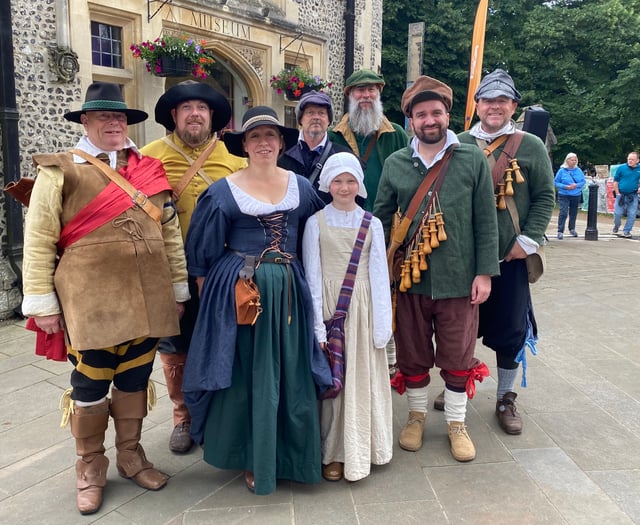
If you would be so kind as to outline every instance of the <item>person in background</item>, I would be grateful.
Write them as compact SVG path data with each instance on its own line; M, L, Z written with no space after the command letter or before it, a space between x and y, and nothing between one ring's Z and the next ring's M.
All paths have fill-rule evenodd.
M177 208L183 239L185 238L198 197L212 183L246 166L245 159L230 154L223 142L219 140L217 133L228 123L231 115L231 107L225 97L206 83L187 80L172 87L159 98L155 108L155 120L169 131L169 135L148 144L141 149L142 153L158 159L162 162L172 189ZM169 449L175 453L186 453L191 449L193 442L190 435L190 417L182 392L182 381L187 353L198 309L198 296L194 277L189 278L191 298L185 305L185 313L181 319L179 335L161 339L158 349L169 396L173 404L173 428L169 441ZM202 162L199 170L188 173L191 165L198 161Z
M278 166L282 168L304 176L309 180L324 202L328 203L332 200L329 194L318 190L320 172L329 157L337 152L350 151L348 147L333 143L327 136L328 127L333 120L333 107L331 98L325 92L311 91L303 94L296 107L296 118L300 128L298 142L282 154L278 161Z
M345 334L344 357L345 368L343 389L335 398L322 401L321 414L321 427L323 458L323 477L331 482L344 478L350 481L357 481L369 475L372 464L383 465L391 460L393 450L392 405L391 390L387 374L385 346L392 336L391 317L391 299L389 287L379 285L388 282L388 274L384 235L379 219L370 216L370 226L367 230L351 292L344 330ZM354 244L366 212L356 204L356 195L366 198L361 165L351 152L335 154L327 160L320 176L320 189L331 194L333 202L307 220L303 240L303 258L306 276L313 300L316 337L322 346L326 346L327 336L324 321L330 319L335 313L342 286L354 249Z
M476 145L484 152L491 166L494 184L503 183L507 173L500 163L504 160L506 167L517 165L523 179L513 181L513 201L520 233L516 232L512 212L508 209L497 209L500 265L500 275L493 277L490 297L480 308L478 337L482 337L483 344L495 351L498 375L495 415L501 428L508 434L520 434L524 425L515 403L517 395L514 390L518 369L522 362L523 378L521 384L525 387L526 349L535 348L537 329L531 298L526 261L527 255L536 252L543 242L546 229L550 221L555 203L552 168L544 143L533 134L517 131L512 117L521 98L510 75L502 69L497 69L483 77L474 96L479 120L469 131L459 134L460 143ZM505 150L517 145L515 152L510 154Z
M615 198L614 207L614 220L613 233L617 235L621 224L622 217L626 212L626 220L622 236L626 238L632 238L631 231L635 222L638 205L638 191L640 178L639 153L634 151L628 154L627 159L627 163L618 167L614 176L614 194Z
M105 454L104 441L110 415L114 420L117 469L120 475L149 490L160 490L169 478L150 463L140 442L143 420L147 413L149 382L159 338L178 334L183 303L189 299L186 264L178 220L165 172L158 160L141 155L128 136L128 126L147 119L146 112L127 108L118 84L95 82L88 87L82 110L66 112L65 119L83 125L85 133L71 152L33 156L38 172L26 217L23 272L24 286L23 313L33 319L40 329L48 334L65 330L67 339L67 357L74 367L70 377L71 391L61 404L69 417L79 459L76 463L77 507L81 514L93 514L101 508L109 461ZM119 185L131 185L131 194Z
M564 232L567 215L569 219L569 232L572 237L579 237L575 229L577 213L582 195L582 190L586 183L585 175L578 166L578 156L574 153L569 153L556 174L554 182L558 192L558 199L559 207L557 239L562 240Z
M453 101L453 92L449 86L431 77L421 76L402 95L402 108L415 134L409 146L389 156L385 163L373 213L381 220L386 238L390 239L393 220L397 210L405 215L415 195L425 195L414 216L402 244L406 259L418 254L426 242L433 247L425 269L412 266L409 287L398 287L395 336L397 343L399 371L394 381L401 392L406 385L408 412L407 421L399 436L399 444L404 450L417 451L422 447L431 370L436 365L445 383L445 417L452 456L462 462L474 460L476 451L465 424L468 398L473 396L476 381L489 375L487 367L474 357L478 320L478 307L489 297L492 276L498 274L498 247L497 224L490 171L484 156L476 147L460 144L455 134L449 128L449 114ZM441 220L440 235L433 230L433 239L425 234L429 223L436 229L436 213ZM432 182L430 176L437 173L437 179Z
M188 354L183 385L186 402L192 417L191 434L195 441L204 446L204 460L218 468L243 470L247 489L263 496L275 491L278 478L307 483L321 482L320 426L317 395L333 384L327 360L315 339L312 300L297 252L305 221L324 205L307 179L277 166L278 156L297 142L298 131L281 125L274 110L264 106L257 106L244 113L241 132L226 132L223 139L230 153L249 158L248 166L213 184L201 195L188 231L186 246L189 274L195 276L200 290L200 307ZM237 324L235 289L241 270L244 276L252 276L259 290L262 310L253 324Z
M385 160L394 152L406 147L409 141L407 134L402 127L389 121L384 114L381 96L385 83L383 76L369 69L361 69L351 74L345 82L344 95L348 97L348 112L344 114L340 122L329 131L329 137L333 143L348 147L359 159L364 167L364 182L368 197L362 208L370 212L373 208ZM389 374L392 378L397 371L395 338L392 338L386 348Z

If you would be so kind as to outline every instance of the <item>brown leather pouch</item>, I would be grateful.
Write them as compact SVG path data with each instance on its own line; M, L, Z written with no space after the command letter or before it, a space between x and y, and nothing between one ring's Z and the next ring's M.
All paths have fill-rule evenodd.
M5 185L4 190L7 193L19 202L28 207L32 190L34 185L35 179L31 178L23 177L16 181L11 181Z

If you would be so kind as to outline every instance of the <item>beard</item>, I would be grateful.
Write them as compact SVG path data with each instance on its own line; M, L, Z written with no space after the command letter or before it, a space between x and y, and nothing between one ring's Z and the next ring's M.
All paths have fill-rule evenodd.
M447 127L442 126L437 127L423 128L412 128L415 134L419 141L425 144L436 144L446 138Z
M356 135L365 136L371 135L378 131L383 121L383 109L381 100L378 98L370 101L372 105L371 109L367 108L365 109L361 108L353 96L349 94L349 123L351 128Z
M209 130L205 124L199 133L193 133L185 129L179 131L177 127L174 131L177 136L186 144L192 148L196 148L201 145L207 142L211 134L210 128Z

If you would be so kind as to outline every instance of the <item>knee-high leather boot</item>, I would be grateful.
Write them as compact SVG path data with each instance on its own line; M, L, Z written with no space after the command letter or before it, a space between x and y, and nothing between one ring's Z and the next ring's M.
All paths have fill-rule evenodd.
M170 437L169 448L172 452L181 453L185 453L189 451L193 444L190 434L191 418L184 401L184 397L182 391L182 384L184 371L187 355L186 353L159 353L161 359L169 397L173 404L173 418L174 428Z
M147 415L147 391L133 392L123 392L116 389L112 389L111 414L114 421L116 433L117 465L118 472L122 477L130 479L143 488L151 490L159 490L167 484L168 476L153 468L153 464L148 461L143 448L140 443L143 418Z
M105 401L99 404L87 407L81 407L75 406L70 416L71 432L75 439L77 455L81 457L76 464L77 507L82 515L92 514L98 511L101 506L103 498L103 489L106 484L106 478L109 461L105 454L104 442L109 416L109 400Z

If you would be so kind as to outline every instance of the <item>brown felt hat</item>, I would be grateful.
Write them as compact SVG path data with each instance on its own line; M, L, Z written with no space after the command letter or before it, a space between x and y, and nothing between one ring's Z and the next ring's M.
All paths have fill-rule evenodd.
M443 102L447 110L450 111L453 103L453 92L451 88L445 84L433 78L424 75L417 78L411 86L406 89L402 96L401 105L403 112L407 117L411 117L411 111L413 106L419 102L427 100L439 100Z

